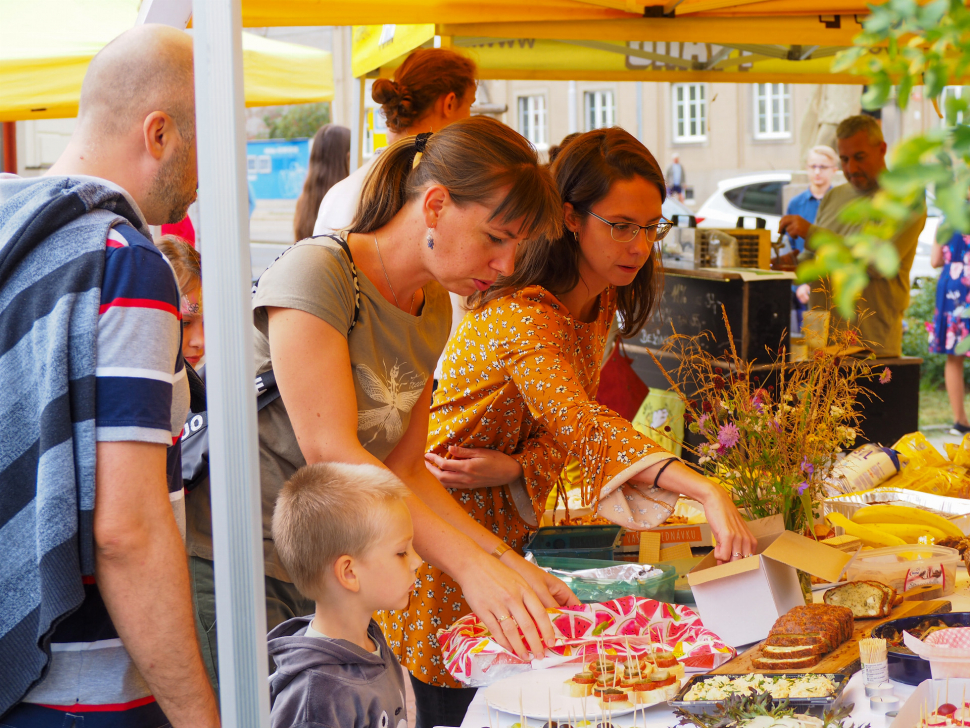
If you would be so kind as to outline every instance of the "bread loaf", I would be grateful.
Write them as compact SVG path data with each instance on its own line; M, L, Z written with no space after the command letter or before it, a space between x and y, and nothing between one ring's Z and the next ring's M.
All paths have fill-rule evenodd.
M826 591L823 597L825 604L842 606L850 609L855 618L873 618L889 616L896 596L895 591L892 587L871 581L852 581L832 588Z
M853 611L845 606L826 604L810 604L792 609L776 621L761 648L760 654L751 661L756 669L777 670L802 669L812 667L818 663L824 654L833 650L851 637L854 627ZM880 592L880 600L884 595Z

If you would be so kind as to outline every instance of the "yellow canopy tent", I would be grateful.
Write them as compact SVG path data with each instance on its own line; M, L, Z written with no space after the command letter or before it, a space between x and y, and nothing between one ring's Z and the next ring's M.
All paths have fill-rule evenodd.
M135 24L140 0L0 0L0 104L0 121L45 118L63 118L76 116L81 83L90 59L110 40ZM331 54L317 49L271 40L248 33L243 33L243 59L246 106L259 106L327 101L333 99L334 87Z
M401 62L406 54L438 34L453 46L462 47L477 62L482 79L528 79L775 83L863 83L863 76L831 72L831 62L838 51L848 46L860 26L856 16L713 17L690 15L679 18L636 18L617 20L448 24L433 26L396 26L396 34L412 41L389 44L374 53L371 40L386 31L380 26L357 27L354 32L353 66L355 75L387 75ZM402 28L422 28L422 32L402 32Z
M364 25L378 17L386 23L405 24L435 23L440 24L456 24L489 22L498 18L506 22L533 22L652 18L694 15L720 16L743 15L763 16L864 15L868 13L867 3L862 0L536 0L528 2L517 0L491 0L487 3L476 0L411 0L405 3L394 0L242 0L242 20L245 27L323 25Z

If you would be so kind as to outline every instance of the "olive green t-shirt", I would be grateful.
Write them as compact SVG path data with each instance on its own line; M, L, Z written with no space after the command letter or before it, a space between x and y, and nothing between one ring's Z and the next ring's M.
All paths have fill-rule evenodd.
M830 330L843 329L849 326L857 328L862 339L871 344L877 357L897 357L901 355L903 315L909 303L910 273L917 247L918 239L926 219L925 208L923 212L897 233L890 241L895 247L900 261L897 274L891 278L884 277L873 268L868 271L870 282L863 290L856 308L857 312L866 311L867 315L861 320L846 321L839 315L828 293L819 289L820 283L813 283L809 309L831 310ZM809 239L821 228L845 237L859 232L863 224L843 222L838 215L848 205L859 198L872 195L876 191L860 192L847 183L830 189L820 203L815 224L809 228ZM805 258L812 255L811 249L806 248ZM831 291L830 282L825 289Z
M364 449L383 461L392 451L408 428L412 408L424 389L449 336L451 324L451 305L448 293L436 282L423 287L425 301L419 316L410 315L387 301L366 276L357 270L360 292L360 317L347 338L358 407L358 437ZM339 245L328 238L315 238L290 247L261 277L253 299L257 374L272 368L266 306L302 310L324 320L345 336L351 327L354 310L354 292L350 261ZM272 515L278 493L284 482L306 463L287 414L287 404L281 397L260 411L258 416L264 550L267 576L290 580L277 557L271 534ZM324 379L318 386L325 390L331 385Z

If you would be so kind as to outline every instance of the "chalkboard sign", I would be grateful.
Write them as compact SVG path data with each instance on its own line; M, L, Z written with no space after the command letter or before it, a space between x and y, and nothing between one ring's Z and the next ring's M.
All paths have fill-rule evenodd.
M663 296L653 317L631 342L653 349L660 349L676 329L677 334L694 335L707 331L711 333L703 348L717 356L731 352L722 310L726 311L736 350L743 359L762 362L773 361L780 345L789 346L788 330L791 307L791 285L789 280L779 279L744 281L737 279L716 279L690 276L668 270L665 275Z

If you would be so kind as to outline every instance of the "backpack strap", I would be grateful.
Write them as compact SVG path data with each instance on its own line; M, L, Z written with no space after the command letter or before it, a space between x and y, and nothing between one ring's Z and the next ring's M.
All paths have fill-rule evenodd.
M326 234L306 239L300 243L329 247L325 242L316 242L321 238L326 238L338 244L347 256L350 266L354 290L354 311L351 324L347 332L348 337L358 322L360 311L360 287L355 263L347 242L338 234ZM280 397L280 394L273 369L269 369L256 377L255 384L257 399L257 412L261 410ZM294 247L290 246L281 256Z

